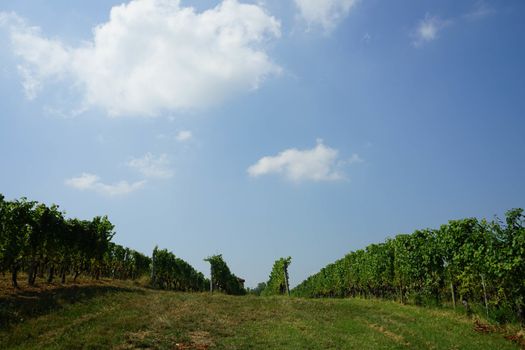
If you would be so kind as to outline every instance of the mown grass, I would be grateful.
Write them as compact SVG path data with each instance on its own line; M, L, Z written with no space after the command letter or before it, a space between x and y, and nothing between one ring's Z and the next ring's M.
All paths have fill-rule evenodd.
M18 321L0 330L0 349L133 349L140 348L163 349L474 349L519 349L518 345L504 338L501 332L482 334L475 331L473 320L449 311L406 306L391 302L375 300L347 299L314 300L280 297L235 297L218 294L198 293L193 294L158 291L136 287L131 284L121 283L110 288L106 285L91 286L105 291L98 293L88 293L82 298L67 299L61 296L60 288L54 288L53 292L58 300L52 309L43 309L32 316L26 314L23 321ZM47 304L48 298L41 301ZM12 295L8 298L19 298Z

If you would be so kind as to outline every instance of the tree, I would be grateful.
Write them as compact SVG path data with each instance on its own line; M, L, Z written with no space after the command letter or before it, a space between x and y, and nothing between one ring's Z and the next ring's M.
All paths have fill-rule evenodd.
M256 287L248 290L248 293L251 294L255 295L260 296L264 290L265 290L267 286L265 282L259 282Z

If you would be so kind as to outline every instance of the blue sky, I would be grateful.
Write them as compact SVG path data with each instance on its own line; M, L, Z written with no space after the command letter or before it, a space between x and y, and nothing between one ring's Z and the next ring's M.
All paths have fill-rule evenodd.
M116 227L118 243L149 254L155 245L169 249L205 273L209 270L203 258L221 252L233 271L251 286L267 279L275 258L293 256L290 274L292 286L346 253L397 234L439 225L454 218L502 216L507 209L525 206L525 119L525 4L521 1L483 1L269 0L260 2L212 1L137 0L126 3L103 1L5 1L0 1L0 93L3 99L0 120L0 191L10 199L23 196L50 204L55 202L71 216L86 218L107 213Z

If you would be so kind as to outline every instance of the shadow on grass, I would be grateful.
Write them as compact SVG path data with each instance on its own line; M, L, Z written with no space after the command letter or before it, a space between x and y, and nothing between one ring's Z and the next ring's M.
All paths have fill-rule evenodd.
M113 286L90 286L75 285L42 291L20 291L15 295L0 297L0 330L8 329L13 324L24 321L26 319L46 314L61 309L66 305L91 299L100 296L118 292L137 293L144 294L143 290Z

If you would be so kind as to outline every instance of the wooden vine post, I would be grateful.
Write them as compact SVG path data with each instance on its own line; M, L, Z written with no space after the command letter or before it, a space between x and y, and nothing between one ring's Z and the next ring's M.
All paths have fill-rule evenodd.
M484 276L483 274L480 274L482 283L483 290L484 296L485 307L486 311L486 316L488 320L489 315L488 308L488 303L487 298L486 287L485 283Z
M288 263L286 260L283 265L284 279L286 292L289 297L290 295L289 284L288 277L288 273L287 269L288 267Z
M453 305L454 311L456 308L456 304L454 288L452 280L452 272L449 272L450 278L450 286L451 294ZM444 266L445 268L448 266L448 262L447 261L443 259Z
M455 297L454 288L452 282L450 282L451 293L452 297L454 311L456 308L456 304Z
M210 293L213 293L213 269L211 261L210 264Z

